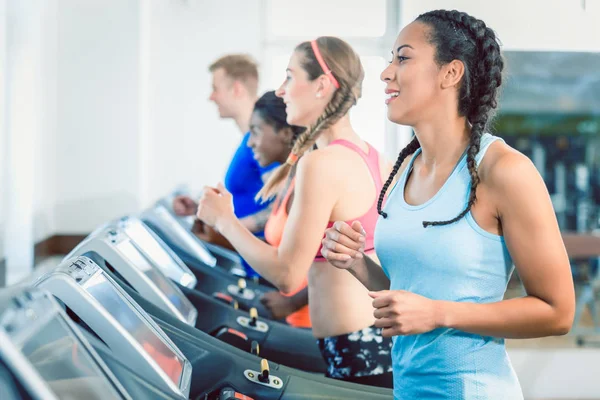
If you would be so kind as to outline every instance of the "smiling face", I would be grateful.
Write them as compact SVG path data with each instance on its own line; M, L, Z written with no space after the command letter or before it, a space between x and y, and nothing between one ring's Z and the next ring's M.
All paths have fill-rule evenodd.
M291 128L284 128L277 131L273 125L266 122L259 111L253 111L250 123L250 137L248 141L248 145L253 151L255 160L263 167L267 166L274 162L284 163L287 158L291 149L291 144L293 136Z
M393 47L391 64L381 73L381 80L386 83L386 92L389 97L385 100L388 107L388 118L393 122L404 125L414 126L419 120L433 116L441 106L442 96L442 84L445 70L436 63L435 56L435 47L427 41L429 26L419 22L413 22L405 27L400 33Z

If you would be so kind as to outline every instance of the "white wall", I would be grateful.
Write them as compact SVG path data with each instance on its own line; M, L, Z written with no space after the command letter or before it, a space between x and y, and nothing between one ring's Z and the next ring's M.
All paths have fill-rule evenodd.
M35 154L34 161L33 206L34 211L33 220L33 239L36 243L54 234L55 229L54 218L54 208L56 201L56 146L55 148L57 121L57 60L58 4L57 0L44 0L45 6L40 28L42 45L40 51L40 70L41 76L39 92L40 96L40 130L34 142L33 154Z
M57 110L55 139L50 135L45 138L49 147L54 143L54 152L48 155L43 173L50 177L38 180L36 188L40 194L54 187L55 197L51 210L39 204L38 232L69 233L86 233L105 221L123 214L138 211L180 184L187 184L196 192L205 184L214 184L222 177L240 136L233 122L219 120L216 109L208 100L211 82L207 67L217 57L230 52L247 52L260 59L260 8L254 3L241 0L211 3L183 1L58 0L56 106ZM237 29L222 29L224 20L232 27L245 27L242 36ZM223 32L218 42L210 33L218 29Z
M0 262L5 258L5 248L4 241L5 233L6 203L7 191L3 189L6 187L6 174L7 168L6 159L6 137L7 137L5 104L6 90L6 15L7 6L6 0L0 0ZM2 281L3 277L0 277L0 281Z
M583 2L579 0L513 0L491 1L461 0L401 0L401 27L415 19L420 13L437 9L455 9L466 12L485 21L488 26L495 30L504 46L503 50L556 51L600 51L600 2L596 0L585 0L586 8L582 7Z
M148 65L147 95L148 135L147 184L145 201L152 201L172 190L178 183L186 184L196 193L204 184L214 184L223 177L231 156L242 136L233 122L220 120L216 108L208 99L211 88L211 78L208 67L215 59L225 54L235 52L249 53L256 58L260 59L261 11L260 1L226 0L207 3L202 1L159 1L146 3L148 20L148 34L143 45L146 49L144 61Z
M140 202L138 197L139 175L138 161L139 157L138 85L139 55L139 2L135 0L58 0L57 103L57 132L54 144L56 200L53 211L56 231L60 233L87 233L99 224L124 213L138 210Z

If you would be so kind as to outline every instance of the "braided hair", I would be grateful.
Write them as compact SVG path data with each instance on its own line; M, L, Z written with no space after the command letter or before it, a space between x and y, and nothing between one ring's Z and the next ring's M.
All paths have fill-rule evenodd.
M362 94L362 83L364 76L364 71L358 54L344 41L335 37L321 37L315 40L324 60L339 84L339 88L335 90L332 98L315 122L296 138L291 153L298 158L302 157L308 150L312 149L321 133L328 129L348 113L351 107L355 105ZM302 68L308 73L308 79L312 81L325 74L316 57L310 42L304 42L296 47L295 51L303 55ZM271 177L257 196L264 201L276 195L280 187L289 175L293 165L286 163L276 169Z
M461 116L465 116L471 125L470 141L467 150L467 164L471 179L471 184L468 203L465 209L454 218L446 221L423 221L423 227L448 225L458 221L468 213L476 201L476 190L479 183L479 177L477 172L476 157L480 149L480 141L497 107L498 90L502 82L502 72L504 64L495 33L481 20L459 11L436 10L422 14L415 20L427 25L430 29L427 39L436 48L435 61L440 67L454 60L460 60L464 65L464 74L458 96L458 111ZM421 146L415 136L411 141L400 153L391 173L383 187L378 200L378 212L386 219L388 214L381 210L386 192L406 157L416 151Z

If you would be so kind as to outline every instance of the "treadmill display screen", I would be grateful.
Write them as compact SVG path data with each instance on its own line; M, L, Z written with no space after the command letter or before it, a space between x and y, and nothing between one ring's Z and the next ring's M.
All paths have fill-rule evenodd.
M217 260L202 243L199 239L197 239L191 231L192 224L187 227L182 226L188 224L184 222L180 223L163 205L159 205L153 210L162 222L167 224L177 237L178 237L179 241L183 241L184 246L186 250L206 264L213 267L217 265Z
M187 274L191 274L191 272L186 271L187 268L178 264L160 244L148 231L140 222L134 221L129 221L125 230L127 235L131 237L147 256L151 257L158 267L170 278L182 284L183 275Z
M123 326L164 372L171 380L175 385L179 386L182 378L182 374L184 366L184 360L163 341L157 332L152 329L135 310L131 308L115 289L109 281L101 274L97 274L85 283L85 289Z
M117 245L117 249L128 258L130 262L134 264L139 269L144 272L145 276L153 282L158 288L169 300L178 311L188 320L190 315L195 314L196 310L192 304L178 288L153 266L149 262L145 256L136 249L130 240L124 240Z
M78 339L74 337L60 315L58 313L36 332L32 334L20 344L22 353L26 357L55 394L61 399L119 399L120 397L91 358L86 350L82 346Z

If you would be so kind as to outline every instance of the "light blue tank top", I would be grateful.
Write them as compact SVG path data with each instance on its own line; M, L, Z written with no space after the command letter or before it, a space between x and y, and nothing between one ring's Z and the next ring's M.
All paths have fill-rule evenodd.
M391 282L391 290L405 290L436 300L460 302L487 303L502 301L514 265L502 237L487 232L477 225L470 212L455 224L423 228L422 221L446 221L458 215L467 205L470 187L470 180L465 153L439 192L423 204L416 206L405 203L404 192L407 177L420 150L415 152L408 166L389 195L383 210L389 215L386 219L379 218L375 234L375 249L384 270ZM452 329L438 329L424 334L393 337L394 399L499 399L518 400L523 398L519 383L506 352L503 339L472 334ZM490 144L500 139L489 134L482 136L480 151L476 159L478 166Z

